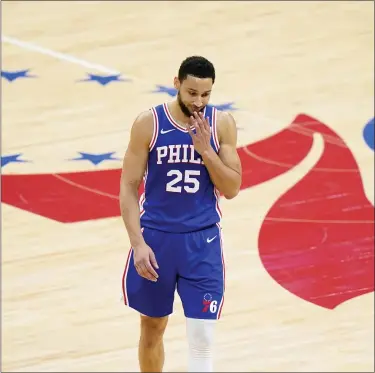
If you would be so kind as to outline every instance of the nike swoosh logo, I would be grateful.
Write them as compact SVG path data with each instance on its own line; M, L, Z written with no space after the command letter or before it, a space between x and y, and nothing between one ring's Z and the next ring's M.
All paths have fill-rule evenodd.
M213 241L217 236L212 237L214 238L207 238L207 243L209 243Z
M165 134L169 132L176 130L174 129L166 130L162 129L160 132L161 134Z

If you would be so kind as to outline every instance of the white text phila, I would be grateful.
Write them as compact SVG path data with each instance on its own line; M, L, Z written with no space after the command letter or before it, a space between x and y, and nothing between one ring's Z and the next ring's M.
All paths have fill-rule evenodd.
M196 153L193 145L183 144L184 145L179 144L179 145L160 146L156 148L157 158L157 164L163 164L163 162L168 163L186 163L203 164L203 161L200 156Z

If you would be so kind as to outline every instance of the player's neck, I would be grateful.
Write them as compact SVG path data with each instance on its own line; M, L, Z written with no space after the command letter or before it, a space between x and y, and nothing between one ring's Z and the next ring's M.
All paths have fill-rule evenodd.
M176 99L174 101L167 103L170 113L175 121L184 126L188 126L190 118L185 115L182 111Z

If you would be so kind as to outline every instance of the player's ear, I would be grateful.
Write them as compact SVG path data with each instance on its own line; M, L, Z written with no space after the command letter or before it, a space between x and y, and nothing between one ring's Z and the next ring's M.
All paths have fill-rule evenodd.
M174 88L177 90L181 89L180 88L180 82L177 76L176 78L175 76L174 81Z

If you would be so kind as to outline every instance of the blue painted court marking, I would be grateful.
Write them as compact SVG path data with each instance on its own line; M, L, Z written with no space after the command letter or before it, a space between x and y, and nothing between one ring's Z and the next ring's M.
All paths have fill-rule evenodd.
M150 92L155 93L165 93L172 97L175 97L177 93L177 91L174 87L170 87L162 85L156 85L156 89L153 91Z
M1 167L3 167L10 163L22 163L31 162L28 160L23 160L18 158L23 155L21 154L23 153L17 153L19 154L7 155L5 156L1 156Z
M80 157L69 159L72 161L79 161L86 160L91 162L92 164L97 165L106 160L121 160L121 158L113 157L113 154L115 154L115 152L105 153L100 153L96 154L92 153L79 152L80 156Z
M18 79L23 78L33 78L37 77L34 75L30 75L29 73L30 69L24 69L26 70L9 71L1 70L1 77L5 79L9 82L12 82Z
M374 118L372 118L365 126L363 130L363 136L366 143L373 151L374 149Z
M104 75L92 74L88 73L88 78L79 80L79 82L87 82L91 81L96 82L103 86L105 86L110 83L113 82L121 82L130 81L130 79L126 79L122 78L120 74L114 75Z

